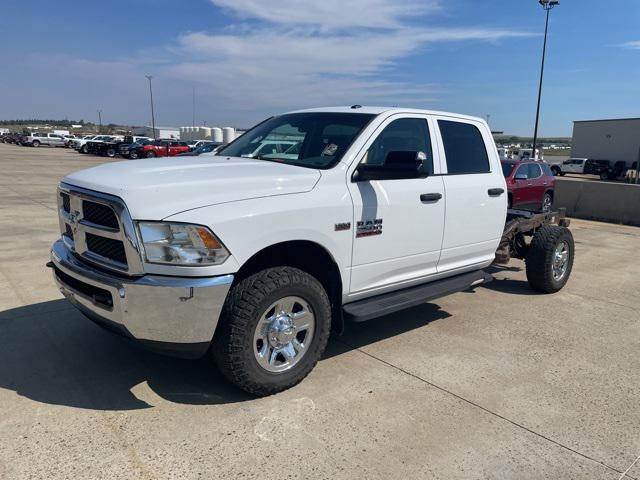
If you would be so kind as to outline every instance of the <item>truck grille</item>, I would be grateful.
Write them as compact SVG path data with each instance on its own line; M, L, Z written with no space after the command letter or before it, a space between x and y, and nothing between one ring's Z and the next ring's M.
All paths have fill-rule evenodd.
M62 184L59 188L58 202L60 227L63 239L67 245L76 255L92 264L125 274L134 275L143 273L142 264L132 221L124 203L116 197Z
M127 265L127 260L124 248L123 242L119 240L115 240L98 236L87 232L85 235L88 251L120 263Z
M105 226L111 228L118 229L119 225L115 213L112 208L106 205L85 200L82 202L83 208L83 218L88 221L98 225Z

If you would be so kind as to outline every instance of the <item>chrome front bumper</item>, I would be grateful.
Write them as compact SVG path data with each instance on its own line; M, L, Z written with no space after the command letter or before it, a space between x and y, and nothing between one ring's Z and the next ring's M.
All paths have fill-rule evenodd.
M51 252L51 264L55 281L63 295L90 319L111 330L139 341L145 346L165 353L188 357L202 356L206 351L213 337L227 293L233 281L233 275L213 277L174 277L151 275L136 277L116 276L94 268L72 255L61 239L54 243Z

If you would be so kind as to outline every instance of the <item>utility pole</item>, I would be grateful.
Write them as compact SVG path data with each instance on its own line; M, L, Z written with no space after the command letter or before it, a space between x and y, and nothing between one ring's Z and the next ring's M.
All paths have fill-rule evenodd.
M145 75L149 82L150 97L151 111L152 126L153 132L153 138L156 139L156 131L155 125L154 106L153 100L152 85L152 78L154 78L150 75Z
M640 184L640 149L639 147L638 157L636 162L635 181L635 185Z
M99 128L98 133L102 133L102 122L101 115L102 111L103 110L99 109L97 111L99 119Z
M539 2L546 12L545 30L544 37L542 60L539 84L536 115L535 126L532 150L532 157L536 159L536 152L538 133L541 99L544 73L547 39L549 16L550 10L559 5L559 0L539 0Z
M195 110L196 106L195 95L195 86L193 86L193 104L192 102L193 111L192 109L193 115L192 122L192 126L195 127Z

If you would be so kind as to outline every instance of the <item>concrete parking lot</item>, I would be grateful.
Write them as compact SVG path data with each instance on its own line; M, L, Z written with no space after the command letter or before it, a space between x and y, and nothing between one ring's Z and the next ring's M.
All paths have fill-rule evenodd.
M28 148L0 144L0 478L8 479L329 478L410 478L603 479L640 478L640 266L640 228L576 220L572 224L577 256L571 280L564 290L554 295L538 295L529 290L521 261L493 271L497 280L490 285L366 323L348 325L344 336L332 338L327 354L303 384L281 394L263 399L251 398L229 385L206 361L183 361L147 353L94 326L61 298L45 265L50 245L58 235L54 185L68 172L101 163L105 160L64 149Z

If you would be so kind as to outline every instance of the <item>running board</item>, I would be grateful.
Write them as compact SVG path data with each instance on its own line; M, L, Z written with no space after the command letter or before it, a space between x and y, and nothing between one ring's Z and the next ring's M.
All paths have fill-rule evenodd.
M466 273L393 292L384 294L347 304L343 306L344 313L349 320L356 322L361 322L425 303L426 302L458 292L474 288L479 285L488 283L493 280L493 276L481 270Z

